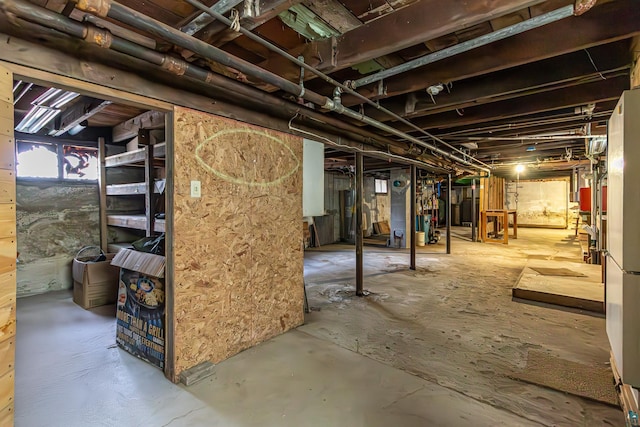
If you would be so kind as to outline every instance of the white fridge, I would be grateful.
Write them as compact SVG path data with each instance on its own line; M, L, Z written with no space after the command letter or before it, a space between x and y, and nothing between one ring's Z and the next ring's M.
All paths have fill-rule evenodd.
M607 186L607 244L608 254L606 264L606 330L618 369L624 383L640 389L640 90L624 91L608 123Z

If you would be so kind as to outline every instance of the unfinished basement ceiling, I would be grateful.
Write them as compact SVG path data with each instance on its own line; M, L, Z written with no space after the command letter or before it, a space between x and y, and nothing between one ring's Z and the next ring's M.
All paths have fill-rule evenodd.
M201 2L230 17L238 16L238 24L341 82L353 82L421 59L429 63L355 87L358 92L438 138L434 139L345 92L340 99L343 105L461 158L468 154L493 167L494 173L518 163L529 163L554 171L566 171L585 159L586 136L606 134L606 122L623 90L629 89L634 38L640 34L640 10L636 0L500 0L442 1L312 0L218 1L208 0ZM143 2L123 0L122 4L297 84L300 80L300 67L190 5L191 1L155 0ZM239 70L226 66L111 17L97 18L74 8L71 1L36 0L30 2L78 20L97 22L137 44L185 60L194 65L296 102L296 97ZM321 110L317 104L314 109L368 132L370 144L382 152L397 140L407 157L436 159L441 165L451 162L440 154L368 124ZM303 73L305 89L333 99L334 87L307 70ZM49 34L44 43L59 48L65 48ZM237 104L259 109L242 99ZM8 31L20 32L9 24ZM462 51L450 56L450 49ZM524 25L532 28L519 33ZM272 114L287 115L272 109Z
M35 137L44 137L49 136L70 139L83 139L89 141L97 141L97 136L104 136L109 143L111 139L112 128L147 111L136 107L93 98L77 93L53 87L45 87L17 79L13 84L14 100L14 115L15 131L27 135L31 135ZM38 115L39 110L43 112L50 112L49 116L45 114Z

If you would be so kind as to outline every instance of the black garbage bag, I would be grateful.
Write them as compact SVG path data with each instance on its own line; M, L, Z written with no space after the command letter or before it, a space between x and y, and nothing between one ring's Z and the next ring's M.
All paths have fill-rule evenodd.
M145 237L138 240L132 243L135 250L148 253L164 256L165 252L165 234L163 233L159 235L152 237Z

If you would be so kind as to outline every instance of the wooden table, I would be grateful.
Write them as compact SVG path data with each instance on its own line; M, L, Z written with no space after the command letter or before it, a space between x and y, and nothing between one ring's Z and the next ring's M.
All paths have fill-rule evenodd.
M480 226L480 233L483 242L494 243L501 243L508 244L509 232L509 215L512 215L513 221L513 238L517 239L517 210L508 210L489 210L481 211ZM502 239L493 238L489 238L487 225L490 218L493 218L495 236L498 236L498 228L499 218L503 218L504 234Z

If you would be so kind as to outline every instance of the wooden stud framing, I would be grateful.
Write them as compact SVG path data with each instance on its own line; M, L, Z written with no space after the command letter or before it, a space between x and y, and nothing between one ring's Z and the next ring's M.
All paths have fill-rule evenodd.
M100 244L101 248L105 253L108 252L108 240L107 219L106 210L107 206L106 199L107 192L106 191L106 171L105 166L106 146L104 138L99 138L98 142L99 170L98 182L99 190L99 196L100 216L99 220L100 226Z
M2 146L2 154L9 156L0 163L0 409L0 425L13 425L14 381L15 333L16 312L15 308L16 292L16 255L17 251L16 238L15 193L16 189L15 178L15 140L13 134L13 113L8 117L0 116L0 142ZM0 66L0 110L4 111L9 110L13 111L13 98L12 94L13 76L9 70Z
M145 201L146 223L146 236L148 237L152 236L154 231L155 211L155 205L154 201L155 197L154 192L154 185L153 146L147 145L145 148L146 159L145 164Z

